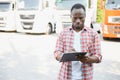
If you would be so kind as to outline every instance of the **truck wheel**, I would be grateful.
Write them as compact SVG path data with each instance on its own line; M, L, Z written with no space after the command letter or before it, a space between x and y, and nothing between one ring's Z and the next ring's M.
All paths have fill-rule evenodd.
M53 25L49 24L47 26L46 34L51 34L52 32L52 26Z
M97 31L98 34L102 33L99 31L101 30Z
M91 22L90 26L93 30L93 24Z

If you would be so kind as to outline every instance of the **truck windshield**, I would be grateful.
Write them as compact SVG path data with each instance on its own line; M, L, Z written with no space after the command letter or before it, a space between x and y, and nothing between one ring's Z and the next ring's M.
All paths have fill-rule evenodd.
M6 11L10 10L10 3L0 3L0 11Z
M39 0L18 0L18 9L21 10L35 10L39 8Z
M76 3L80 3L84 5L86 8L87 4L87 0L56 0L56 9L68 10L66 9L70 10L73 4L74 5Z
M120 9L120 0L107 0L105 8L108 9Z

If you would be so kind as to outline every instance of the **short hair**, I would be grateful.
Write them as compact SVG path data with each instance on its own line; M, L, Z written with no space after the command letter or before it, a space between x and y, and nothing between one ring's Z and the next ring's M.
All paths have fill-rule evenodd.
M86 10L84 6L85 5L79 4L81 3L77 3L73 5L71 9L71 13L73 9L79 9L82 8L86 13Z

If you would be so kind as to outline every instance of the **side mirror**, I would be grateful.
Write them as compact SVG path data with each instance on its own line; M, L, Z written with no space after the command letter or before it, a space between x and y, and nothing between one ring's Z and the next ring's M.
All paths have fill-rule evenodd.
M15 6L16 5L12 4L12 10L14 10Z

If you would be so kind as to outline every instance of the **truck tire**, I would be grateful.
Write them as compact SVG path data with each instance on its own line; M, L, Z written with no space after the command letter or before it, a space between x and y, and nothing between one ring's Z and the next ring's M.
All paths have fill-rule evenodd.
M46 35L47 33L47 35L52 33L52 24L49 23L47 26Z

